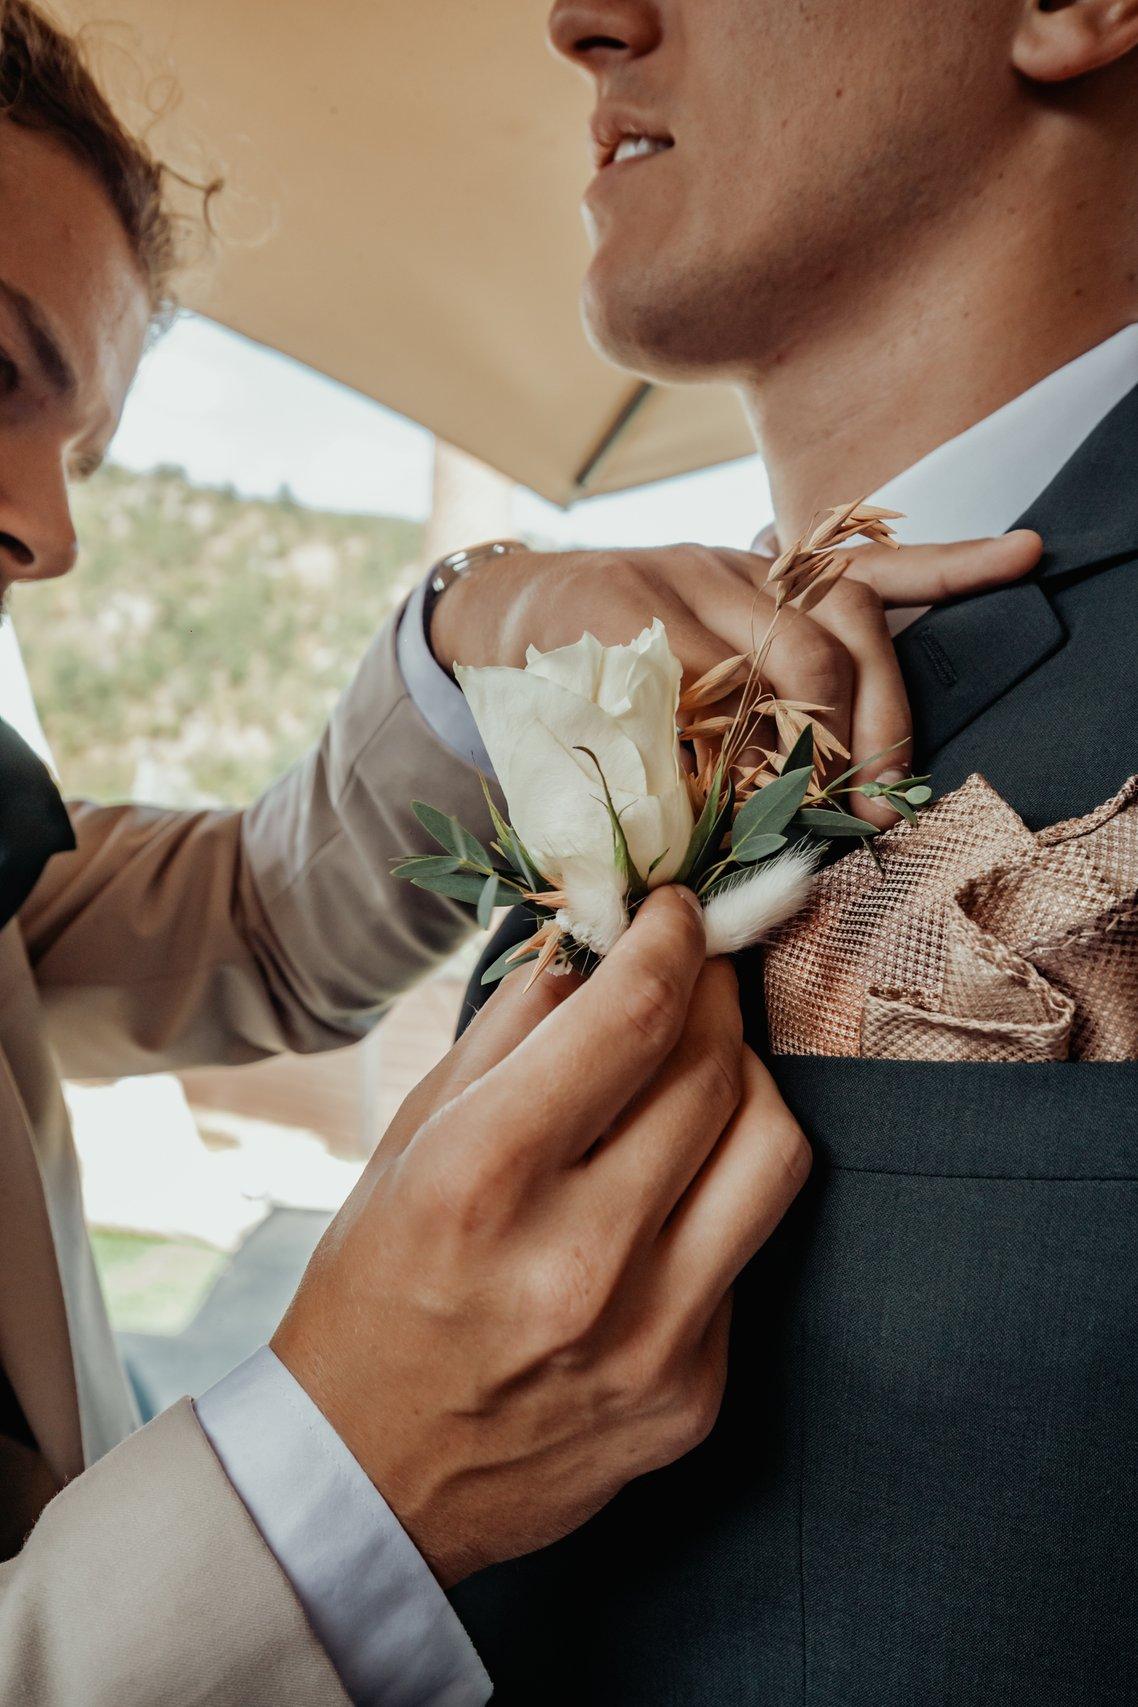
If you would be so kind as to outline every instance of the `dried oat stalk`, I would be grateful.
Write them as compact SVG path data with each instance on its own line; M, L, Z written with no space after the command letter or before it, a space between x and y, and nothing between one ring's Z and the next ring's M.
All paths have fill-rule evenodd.
M781 699L766 688L763 675L773 641L785 624L816 609L839 582L856 559L848 547L855 539L897 548L892 524L900 514L863 501L827 509L771 566L764 585L774 602L774 611L766 631L751 652L726 659L686 689L678 705L682 736L693 745L697 763L690 782L695 809L703 809L719 765L723 765L733 785L736 812L752 795L779 777L787 758L809 728L813 733L816 770L807 797L815 802L823 797L822 774L834 759L850 755L822 720L831 708ZM773 727L775 745L766 733Z

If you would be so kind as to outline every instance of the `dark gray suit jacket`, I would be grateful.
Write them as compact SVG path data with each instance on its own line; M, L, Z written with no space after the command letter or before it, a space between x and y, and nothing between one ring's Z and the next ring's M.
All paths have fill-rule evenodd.
M717 1429L690 1459L636 1483L576 1537L463 1584L453 1598L496 1683L500 1707L1007 1707L1136 1707L1138 1678L1138 1064L946 1065L784 1057L771 1062L782 1089L816 1146L816 1174L795 1211L738 1285L728 1393ZM899 640L917 723L919 758L942 795L979 770L1035 828L1093 809L1138 769L1138 390L1117 406L1023 520L1043 533L1047 556L1033 581L927 615ZM748 956L739 965L753 1043L762 1045L761 968Z

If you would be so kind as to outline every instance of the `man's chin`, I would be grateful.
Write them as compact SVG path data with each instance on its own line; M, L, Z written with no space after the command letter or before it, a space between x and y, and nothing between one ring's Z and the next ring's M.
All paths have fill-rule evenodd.
M582 294L583 321L591 344L606 361L641 378L664 383L698 382L715 376L718 363L708 341L708 328L685 301L683 292L664 287L648 290L646 273L625 263L618 269L599 253L585 279Z

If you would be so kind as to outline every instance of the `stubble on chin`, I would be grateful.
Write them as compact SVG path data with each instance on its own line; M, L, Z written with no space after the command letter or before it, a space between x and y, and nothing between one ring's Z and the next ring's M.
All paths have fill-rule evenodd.
M607 361L647 380L671 384L729 380L754 357L746 329L755 315L755 297L763 297L762 280L749 272L740 277L718 266L675 265L591 276L583 293L584 320L591 343ZM765 301L760 321L767 318Z

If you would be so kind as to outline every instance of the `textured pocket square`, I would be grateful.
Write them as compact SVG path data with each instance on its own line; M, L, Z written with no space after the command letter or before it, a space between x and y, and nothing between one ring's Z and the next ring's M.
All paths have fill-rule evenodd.
M861 849L821 874L808 908L769 946L764 964L771 1045L775 1054L813 1054L938 1061L1028 1062L1138 1059L1138 777L1091 815L1033 834L982 777L975 776L921 816L916 826L901 825L876 839L883 870Z

